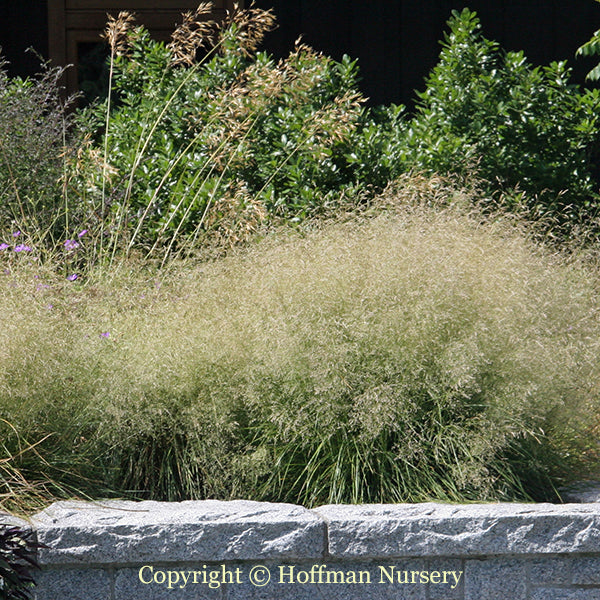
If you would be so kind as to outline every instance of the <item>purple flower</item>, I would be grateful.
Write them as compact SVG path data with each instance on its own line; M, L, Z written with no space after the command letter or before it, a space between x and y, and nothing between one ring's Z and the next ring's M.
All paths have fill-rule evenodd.
M103 332L105 333L100 333L100 336L105 338L109 338L110 334L109 332Z
M82 238L88 231L86 228L79 233L77 235L78 238Z
M21 231L16 231L12 233L12 236L16 238L17 237L21 235Z
M75 249L79 247L79 243L73 240L69 239L64 242L64 246L67 251L70 251Z
M9 245L5 243L1 243L3 244L0 244L0 250L4 250L10 247L9 246Z
M67 276L67 280L72 281L74 281L78 279L78 274L70 274L72 275Z
M17 252L31 252L32 250L33 249L29 246L24 244L20 244L16 246L15 245L14 251Z

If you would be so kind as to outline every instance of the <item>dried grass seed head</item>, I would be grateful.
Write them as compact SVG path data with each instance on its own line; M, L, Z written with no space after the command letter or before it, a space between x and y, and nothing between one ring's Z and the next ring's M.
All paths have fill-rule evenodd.
M207 18L213 13L213 2L204 2L199 5L194 12L183 13L183 21L173 33L171 37L172 41L167 45L173 56L172 65L180 65L191 66L196 62L198 49L211 49L216 43L219 27L215 20Z
M238 244L242 244L250 240L258 233L268 220L268 212L263 202L251 194L244 182L235 181L228 189L224 196L215 201L208 214L205 223L205 230L212 232L211 243L223 248L231 248Z
M112 54L118 56L127 54L129 47L128 35L135 25L136 22L134 14L128 11L121 11L116 18L109 14L107 16L107 26L102 36L108 43Z
M272 9L264 10L265 9L254 8L253 2L248 9L240 9L239 4L235 3L232 11L228 13L227 18L224 24L226 31L233 23L236 28L236 35L238 39L241 52L247 56L251 56L257 49L262 42L266 34L276 28L276 18Z

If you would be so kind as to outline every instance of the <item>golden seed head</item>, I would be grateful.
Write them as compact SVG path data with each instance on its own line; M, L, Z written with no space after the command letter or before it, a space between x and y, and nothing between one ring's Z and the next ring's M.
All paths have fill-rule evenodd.
M118 56L126 54L129 47L128 34L135 24L135 18L134 14L127 11L121 11L116 18L109 14L107 16L108 20L106 29L102 36L109 44L112 54Z
M183 13L183 21L173 33L168 47L171 51L173 56L172 65L185 65L189 66L193 65L196 60L197 51L202 48L211 48L216 42L218 26L214 20L207 18L212 14L213 8L212 2L203 2L192 12Z

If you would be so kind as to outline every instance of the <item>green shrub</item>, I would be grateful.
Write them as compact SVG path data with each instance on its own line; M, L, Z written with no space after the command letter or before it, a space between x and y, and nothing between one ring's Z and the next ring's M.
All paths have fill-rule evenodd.
M599 134L600 96L597 90L582 92L569 82L569 70L564 62L533 68L521 52L503 52L497 43L484 38L476 14L466 9L459 13L454 11L449 23L450 31L445 37L439 61L426 80L426 90L420 94L416 114L408 132L406 157L410 165L441 173L467 173L472 170L488 181L492 191L516 188L524 192L518 199L526 203L529 216L549 218L555 226L578 223L596 214L598 205L597 184L592 175L597 155ZM507 202L516 195L504 195Z
M585 57L596 56L600 55L600 30L596 30L589 41L585 43L577 50L576 55ZM600 78L600 64L598 64L588 73L586 79L593 81L598 81Z
M203 6L176 31L169 45L153 41L142 27L132 28L125 15L108 27L113 39L112 92L114 98L84 114L84 119L106 134L96 148L105 150L110 182L96 180L96 190L105 189L103 213L112 213L118 228L128 232L127 246L168 249L188 240L196 241L204 229L217 229L234 240L244 237L243 231L255 231L271 215L298 219L335 200L344 189L352 190L356 182L355 170L345 154L363 113L362 98L356 90L357 65L346 57L339 63L300 44L280 63L255 50L265 32L274 27L271 12L254 9L238 12L222 27L209 21L198 26Z
M0 317L7 326L0 333L0 417L11 423L24 440L39 441L38 471L71 485L79 475L87 493L104 496L109 488L116 494L158 499L244 497L305 503L544 499L556 498L554 488L597 467L598 394L600 379L597 357L600 330L596 274L582 264L535 246L511 227L452 210L412 208L403 203L401 212L326 227L305 237L281 235L241 254L196 266L175 268L159 287L150 272L122 270L72 287L39 274L52 287L36 290L25 272L2 279ZM30 454L24 472L34 482L35 455ZM19 454L15 437L7 436L11 456Z
M66 141L69 119L60 98L58 83L62 73L60 69L46 69L36 79L9 78L4 69L5 63L0 60L0 233L22 230L37 238L60 239L68 227L70 206L63 189L65 167Z
M379 106L364 112L357 128L353 133L346 151L346 158L354 174L354 180L360 185L370 190L373 195L380 192L391 182L403 174L407 168L406 159L406 139L409 122L407 118L404 105L393 105L387 106Z

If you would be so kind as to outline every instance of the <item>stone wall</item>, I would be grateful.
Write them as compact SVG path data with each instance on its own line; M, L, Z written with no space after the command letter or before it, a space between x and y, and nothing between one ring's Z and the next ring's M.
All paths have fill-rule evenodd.
M406 600L600 600L600 504L549 505L503 504L453 505L449 504L326 506L311 510L288 504L206 501L174 503L106 501L97 503L59 502L32 518L31 525L48 548L40 551L42 570L38 575L37 600L149 600L161 599L238 600L388 599Z

